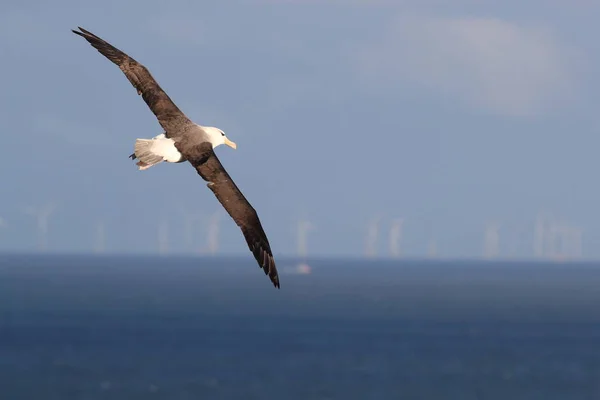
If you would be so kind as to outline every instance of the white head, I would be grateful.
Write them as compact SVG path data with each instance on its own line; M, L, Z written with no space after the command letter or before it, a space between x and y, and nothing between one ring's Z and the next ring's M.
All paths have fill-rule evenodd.
M204 131L208 134L210 142L214 148L222 144L226 144L235 150L238 146L233 142L228 139L225 134L222 130L214 127L203 127Z

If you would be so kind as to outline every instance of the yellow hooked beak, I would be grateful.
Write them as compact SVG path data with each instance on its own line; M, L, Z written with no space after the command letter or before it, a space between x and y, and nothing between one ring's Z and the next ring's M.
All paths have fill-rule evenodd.
M236 143L231 141L227 138L225 138L224 141L224 143L234 149L238 148L237 147Z

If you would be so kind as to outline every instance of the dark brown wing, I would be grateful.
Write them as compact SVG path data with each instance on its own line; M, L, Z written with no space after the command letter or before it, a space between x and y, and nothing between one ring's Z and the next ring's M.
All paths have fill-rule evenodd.
M118 66L146 103L157 118L160 124L165 130L167 135L181 126L191 122L180 110L163 90L144 66L126 54L92 33L78 26L81 32L72 30L72 32L84 38L103 55Z
M211 144L207 142L187 150L186 157L202 178L208 182L207 186L211 189L224 208L240 228L252 253L260 266L269 277L276 289L280 287L279 279L273 255L266 235L259 220L257 213L235 184L220 162L213 150ZM175 146L180 150L177 142Z

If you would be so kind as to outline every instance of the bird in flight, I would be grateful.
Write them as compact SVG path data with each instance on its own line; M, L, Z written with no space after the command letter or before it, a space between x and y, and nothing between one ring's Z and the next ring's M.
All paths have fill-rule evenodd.
M165 132L151 139L137 139L134 148L134 152L129 158L140 160L136 163L140 170L144 170L163 161L174 163L188 161L202 178L208 182L207 186L212 192L241 230L250 250L260 266L276 288L280 288L279 278L271 248L256 211L238 188L222 165L214 151L215 147L224 144L236 149L236 144L229 139L221 129L200 125L191 121L175 104L152 76L146 67L99 37L78 26L79 31L71 31L82 37L103 55L119 67L156 117Z

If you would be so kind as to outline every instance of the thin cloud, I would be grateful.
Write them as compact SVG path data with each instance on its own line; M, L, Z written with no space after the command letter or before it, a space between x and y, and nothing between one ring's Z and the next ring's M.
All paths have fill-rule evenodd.
M413 85L430 90L437 95L443 94L454 100L459 100L470 106L503 115L522 116L539 114L573 94L575 78L567 60L572 59L573 50L560 43L550 30L537 26L526 26L494 18L448 18L420 16L396 19L379 44L365 49L359 54L357 61L361 75L371 84L378 86L393 83Z

